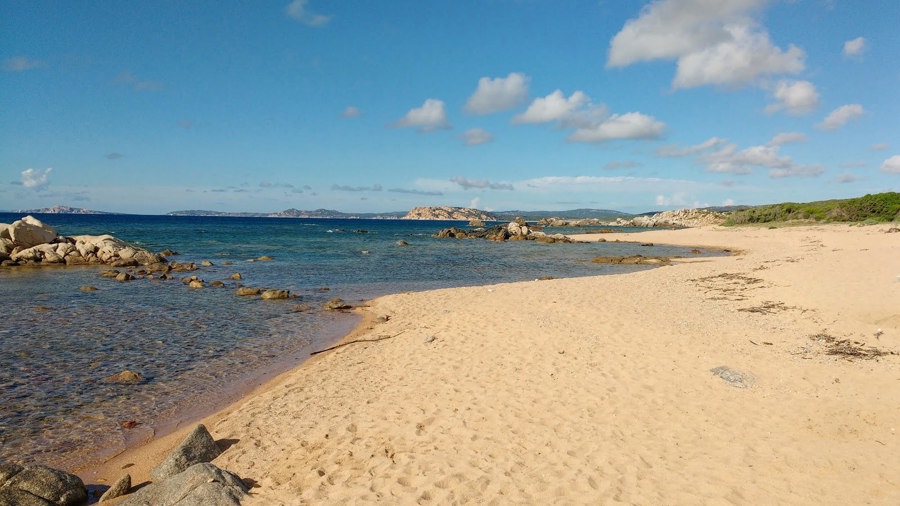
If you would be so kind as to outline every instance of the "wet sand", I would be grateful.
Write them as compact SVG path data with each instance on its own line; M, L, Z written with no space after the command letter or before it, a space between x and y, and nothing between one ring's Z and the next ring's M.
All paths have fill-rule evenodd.
M380 297L361 310L364 322L335 349L318 355L202 421L227 450L213 463L255 483L247 504L342 504L378 501L394 504L486 503L491 504L900 504L900 296L900 233L886 233L890 226L821 225L774 229L709 227L640 233L637 241L730 249L741 254L677 260L673 265L636 273L406 293ZM191 426L81 473L87 483L110 483L128 471L139 484ZM743 389L710 372L723 365L745 381ZM577 237L582 240L625 239L605 234Z

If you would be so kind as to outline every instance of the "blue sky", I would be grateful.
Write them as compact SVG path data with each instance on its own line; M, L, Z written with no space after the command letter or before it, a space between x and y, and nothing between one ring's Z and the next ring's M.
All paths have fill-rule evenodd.
M559 210L588 207L637 212L698 206L820 200L900 190L900 2L893 0L639 0L269 1L50 2L0 1L0 209L12 210L61 204L115 212L158 214L181 209L270 212L289 208L384 212L424 205L471 206L489 210Z

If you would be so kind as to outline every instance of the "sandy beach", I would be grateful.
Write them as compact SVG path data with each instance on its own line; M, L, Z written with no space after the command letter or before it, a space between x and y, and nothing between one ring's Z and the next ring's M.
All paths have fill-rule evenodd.
M398 294L378 298L362 309L363 323L335 349L320 354L203 421L226 451L213 462L254 484L246 504L676 504L900 504L900 246L900 233L886 233L891 226L812 225L772 229L711 227L643 232L636 236L605 234L576 237L582 240L623 240L731 249L732 256L677 259L669 266L628 274L527 282ZM81 474L87 483L109 484L128 471L139 484L193 424ZM728 367L733 383L710 371L719 367Z

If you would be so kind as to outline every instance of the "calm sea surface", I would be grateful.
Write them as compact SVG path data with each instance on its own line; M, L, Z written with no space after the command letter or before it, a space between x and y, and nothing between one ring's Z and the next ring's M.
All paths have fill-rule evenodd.
M337 297L354 302L394 292L530 280L543 276L566 277L594 275L639 268L592 264L594 255L692 255L686 248L659 246L649 248L630 243L552 244L436 239L431 234L460 222L143 216L125 215L35 215L62 235L109 234L155 252L168 248L181 253L169 260L192 262L211 261L213 266L175 276L197 275L207 282L223 280L227 288L190 289L180 282L143 279L122 283L99 276L100 267L0 269L0 303L4 316L0 331L0 460L75 468L88 455L111 455L185 413L215 409L236 399L237 392L268 374L295 366L308 356L310 350L323 348L351 329L356 321L352 315L324 313L318 310L325 301ZM237 272L246 286L288 289L300 298L283 301L263 301L255 297L236 297L236 282L227 278ZM146 380L138 385L120 385L102 380L125 369L140 373ZM22 215L0 214L0 223L11 223ZM610 240L640 240L616 234L603 236ZM82 285L93 285L98 291L82 292ZM125 421L138 422L135 428L122 428ZM271 256L273 261L250 261L264 255ZM312 310L295 311L299 304L311 306Z

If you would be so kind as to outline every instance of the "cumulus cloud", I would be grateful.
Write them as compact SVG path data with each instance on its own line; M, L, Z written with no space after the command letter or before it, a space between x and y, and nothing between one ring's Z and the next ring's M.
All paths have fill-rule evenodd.
M840 128L850 121L861 117L865 112L863 107L859 104L848 104L839 107L831 112L819 125L820 128L833 131Z
M313 13L307 8L308 0L294 0L285 7L285 12L288 16L305 25L313 27L318 27L326 25L332 18L332 16Z
M451 124L448 124L444 101L430 98L425 100L422 106L418 108L411 109L404 117L397 121L394 125L400 127L418 127L418 131L424 133L451 128Z
M505 78L500 77L494 78L482 77L479 81L476 90L469 98L465 106L465 111L472 114L484 115L514 108L524 103L527 97L530 78L524 74L513 72Z
M883 162L880 168L881 172L886 173L896 174L900 174L900 155L894 155Z
M755 168L769 169L769 176L773 178L796 177L811 177L816 176L824 172L824 168L818 165L805 165L797 164L791 157L780 153L781 144L770 143L763 145L753 146L740 150L734 142L729 144L717 151L700 156L699 160L706 165L707 172L733 174L740 175L752 173Z
M795 143L801 143L807 140L807 135L800 132L785 132L775 135L768 143L769 146L778 146Z
M464 189L482 189L505 190L514 190L513 184L503 183L491 182L486 179L470 179L459 176L455 176L450 179L451 182L455 183Z
M557 121L562 121L570 117L581 107L590 102L589 96L580 91L576 91L567 99L561 90L556 90L547 96L535 99L529 106L524 113L514 116L512 120L513 123L543 123Z
M462 135L464 143L469 146L477 145L492 142L494 138L490 132L480 128L474 128L466 131Z
M348 118L353 118L362 116L362 112L359 108L352 106L348 106L342 111L341 116Z
M51 168L39 169L29 168L21 171L21 184L26 188L38 191L45 189L49 186L49 176L53 169Z
M645 6L637 18L629 20L610 42L607 67L624 67L638 62L662 59L678 61L673 88L686 88L708 85L740 86L754 82L761 76L800 72L805 68L803 50L794 46L784 50L772 44L768 34L753 17L766 4L768 0L658 0Z
M803 115L811 112L819 106L819 96L814 85L808 81L796 81L780 80L776 85L773 91L773 96L778 102L768 105L765 109L765 113L772 113L783 110L792 115Z
M859 56L865 51L866 47L866 40L862 37L858 37L856 38L845 42L843 46L843 56Z
M445 193L438 191L432 191L412 189L396 188L386 190L389 192L397 193L418 195L427 196L441 196Z
M9 72L21 72L41 67L44 65L42 61L23 56L17 56L5 59L2 64L2 70Z
M355 186L339 185L335 184L331 186L332 191L360 192L370 191L377 192L382 191L383 187L379 184L377 184L370 186Z
M567 139L573 142L602 142L617 139L648 139L660 137L665 128L665 124L650 116L635 112L631 112L619 115L615 114L597 124L580 128L571 134Z
M676 145L668 145L657 148L656 152L658 156L665 157L683 157L692 156L720 145L726 142L726 140L717 137L713 137L699 144L683 148Z

